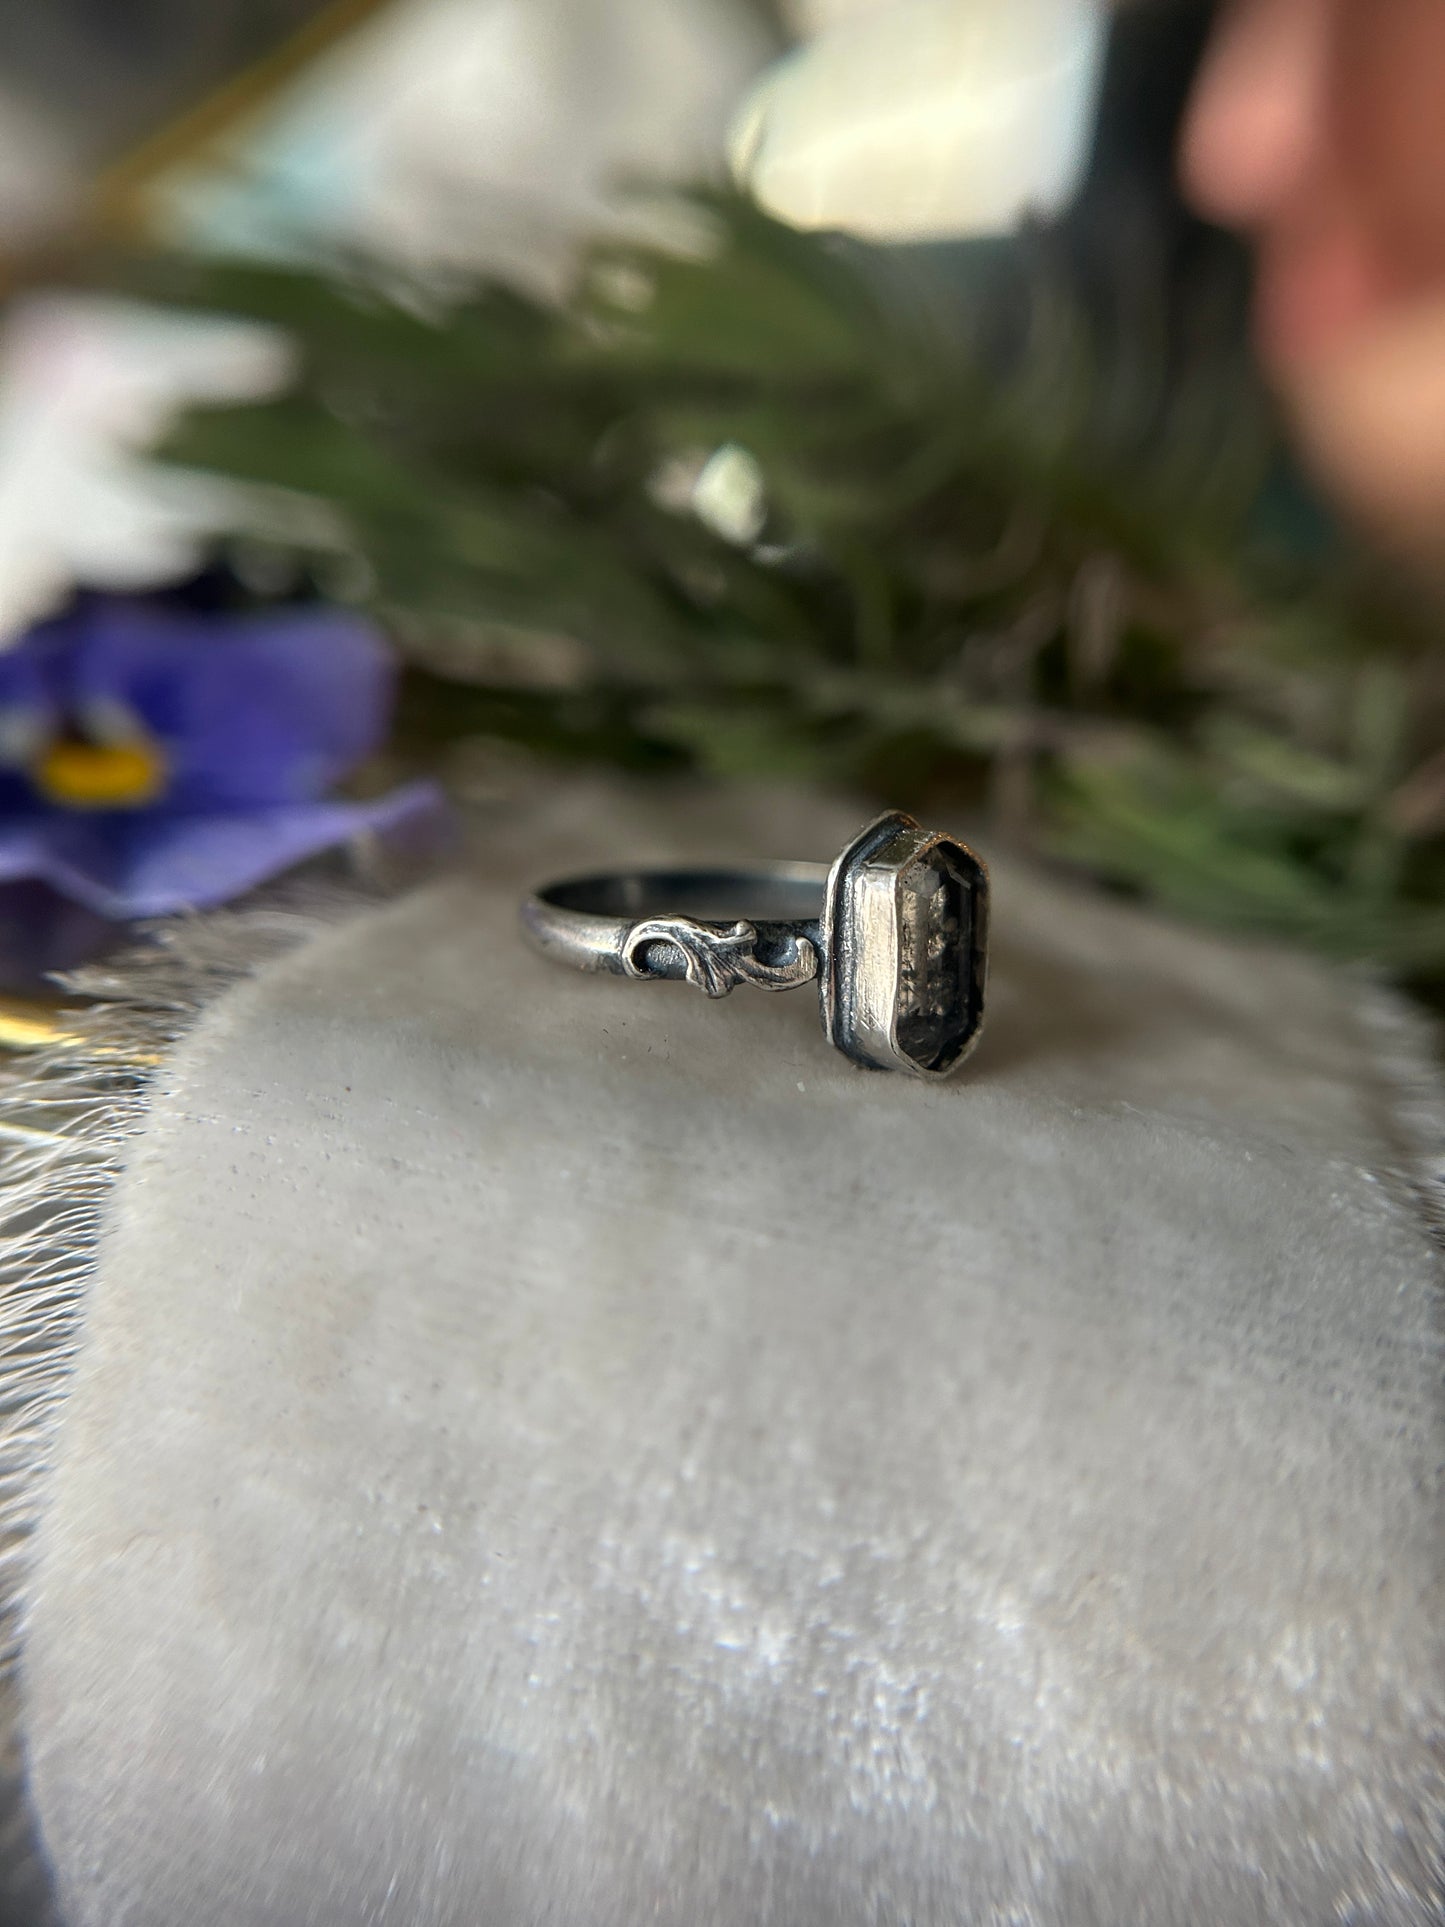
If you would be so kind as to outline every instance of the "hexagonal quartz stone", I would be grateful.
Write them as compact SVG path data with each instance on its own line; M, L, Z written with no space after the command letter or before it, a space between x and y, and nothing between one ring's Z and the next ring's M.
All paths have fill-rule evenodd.
M943 847L934 845L905 867L898 879L899 978L895 1022L898 1049L922 1070L942 1070L956 1057L968 1038L968 967L970 889Z

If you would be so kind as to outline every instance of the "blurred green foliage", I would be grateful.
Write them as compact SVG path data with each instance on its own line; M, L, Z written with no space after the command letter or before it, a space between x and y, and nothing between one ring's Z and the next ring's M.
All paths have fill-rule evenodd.
M152 263L149 290L285 324L302 347L296 387L271 405L195 413L170 447L173 458L261 485L236 512L256 540L364 568L365 591L416 665L402 715L412 747L482 732L558 754L861 786L897 803L987 810L999 835L1072 860L1186 914L1373 960L1420 984L1445 984L1445 660L1431 615L1346 560L1292 557L1266 526L1276 455L1267 414L1231 348L1176 356L1162 327L1148 338L1102 341L1044 244L944 259L793 233L738 199L690 201L686 246L601 245L560 310L494 285L424 292L348 266L326 274L229 263ZM696 512L698 472L723 447L733 456L720 533Z

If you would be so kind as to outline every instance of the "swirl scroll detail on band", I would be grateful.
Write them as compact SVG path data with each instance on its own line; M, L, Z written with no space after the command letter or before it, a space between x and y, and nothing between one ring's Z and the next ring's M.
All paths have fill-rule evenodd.
M637 923L627 934L622 947L623 966L628 977L640 979L661 974L649 967L646 954L652 945L668 944L682 954L685 979L711 998L723 997L739 984L749 983L774 992L790 989L816 979L818 968L817 949L806 937L791 936L791 954L778 963L764 963L755 956L758 933L753 923L740 920L725 932L686 918L660 918Z

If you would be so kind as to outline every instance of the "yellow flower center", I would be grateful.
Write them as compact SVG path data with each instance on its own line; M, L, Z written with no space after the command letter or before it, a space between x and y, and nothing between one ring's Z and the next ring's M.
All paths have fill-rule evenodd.
M33 780L50 802L78 810L135 809L153 802L162 792L167 772L165 757L157 745L143 737L102 746L70 738L58 738L47 747L32 770Z

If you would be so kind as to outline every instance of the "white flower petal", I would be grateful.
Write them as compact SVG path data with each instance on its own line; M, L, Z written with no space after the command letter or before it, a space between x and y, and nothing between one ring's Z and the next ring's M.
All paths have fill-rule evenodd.
M285 377L290 354L278 332L254 324L168 313L131 303L68 294L29 297L11 308L0 345L0 646L61 604L78 581L99 587L133 588L173 579L195 563L204 536L221 524L214 491L199 480L182 488L142 463L141 455L187 401L254 399L275 389Z
M1074 193L1087 156L1105 35L1104 14L1092 0L898 0L898 4L852 13L769 71L746 100L733 126L733 169L770 211L800 228L839 228L876 240L918 240L1007 232L1027 213L1055 213Z
M723 445L705 462L692 488L691 505L698 519L716 535L735 546L749 547L757 540L766 521L765 482L756 459L742 447L731 443Z

